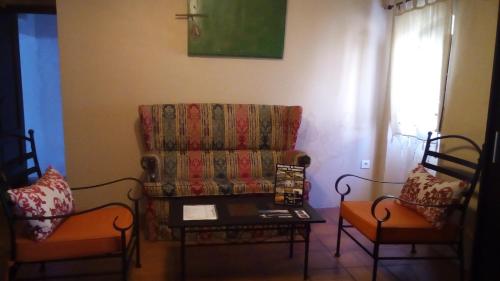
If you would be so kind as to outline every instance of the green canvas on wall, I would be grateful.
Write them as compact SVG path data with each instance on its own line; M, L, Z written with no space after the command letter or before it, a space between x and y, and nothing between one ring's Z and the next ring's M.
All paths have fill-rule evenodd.
M283 58L287 0L188 0L188 13L202 16L191 16L188 21L188 56L220 56L243 57Z

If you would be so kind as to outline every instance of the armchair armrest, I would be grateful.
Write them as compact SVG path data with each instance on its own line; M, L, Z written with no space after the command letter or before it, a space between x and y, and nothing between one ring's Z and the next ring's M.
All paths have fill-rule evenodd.
M306 168L310 166L311 160L311 159L305 152L297 150L287 150L286 152L285 150L285 155L284 159L285 163L284 164L290 165L294 165L306 167Z
M335 185L335 190L341 197L341 201L343 201L345 196L349 194L351 192L351 188L349 184L345 184L347 188L343 193L339 189L339 185L341 181L345 178L349 177L353 177L359 179L372 182L387 184L404 184L404 182L400 182L384 181L377 180L366 178L359 176L351 174L346 174L342 175L336 180Z
M143 195L144 185L142 181L136 178L130 177L125 177L127 178L122 178L98 184L88 186L74 187L71 188L72 191L77 191L89 189L99 187L108 186L117 183L125 181L132 181L138 183L140 186L140 196L135 198L131 196L132 189L129 190L127 194L128 199L132 201L137 201L141 199L142 199Z
M377 216L376 211L378 204L384 200L388 199L397 200L398 200L407 204L424 207L441 208L463 208L463 205L459 204L442 204L438 205L428 204L424 204L420 203L412 202L402 199L399 197L391 195L383 195L379 197L372 203L371 210L372 217L376 219L379 223L382 223L390 219L391 215L390 211L386 208L384 208L385 212L385 214L383 217Z

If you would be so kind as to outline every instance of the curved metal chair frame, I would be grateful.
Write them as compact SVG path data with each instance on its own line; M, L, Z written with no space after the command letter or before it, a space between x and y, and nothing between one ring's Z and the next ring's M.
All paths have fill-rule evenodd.
M10 160L0 166L0 199L3 210L8 221L11 248L10 255L12 264L9 270L9 280L16 280L16 276L19 268L22 264L40 263L42 272L45 268L45 263L67 261L109 258L121 258L121 267L120 271L109 271L100 273L59 275L55 276L48 276L44 274L37 279L65 278L113 274L121 274L122 280L127 280L129 266L135 251L135 265L137 268L141 267L140 254L139 207L139 201L142 197L143 184L140 180L130 177L118 179L95 185L71 188L72 191L77 191L112 185L120 182L129 181L136 182L141 188L139 197L132 197L132 189L129 190L127 194L128 199L133 203L133 209L126 204L117 202L110 203L102 205L89 209L78 211L67 215L49 216L17 216L12 211L12 204L8 198L6 191L12 188L12 184L22 182L26 183L28 176L35 174L39 177L42 176L36 152L34 133L33 129L28 131L29 136L11 135L0 135L0 139L12 138L29 143L31 152L24 152L19 157ZM125 227L117 225L118 216L114 218L113 225L114 229L120 232L121 249L119 252L107 253L99 255L53 260L42 260L34 262L21 262L16 260L16 237L15 224L19 221L67 218L81 215L112 206L119 206L127 209L132 215L132 223ZM132 228L132 231L127 244L126 232ZM20 171L12 171L14 167L24 166ZM33 166L28 168L29 164L29 160L33 161ZM8 175L7 171L13 172L13 175Z
M340 251L341 233L343 232L349 237L369 255L374 259L373 263L372 280L376 281L378 265L379 260L398 260L451 259L459 261L460 273L460 280L465 281L463 240L464 236L464 227L467 209L471 198L474 193L480 174L481 168L481 149L475 142L468 138L458 135L450 135L432 138L432 133L429 131L421 164L426 168L464 181L470 184L468 188L463 194L460 203L449 205L427 205L410 202L403 200L396 196L388 195L383 195L375 199L371 206L371 215L377 221L376 238L373 242L373 250L371 251L362 244L346 229L355 227L352 225L344 225L344 220L340 212L339 215L337 239L337 244L335 256L340 257ZM380 238L380 234L384 223L390 220L391 216L391 212L386 208L384 217L377 216L376 211L379 204L385 200L399 200L408 204L426 207L445 208L449 208L460 213L458 224L458 232L455 240L436 243L420 243L416 240L415 243L404 243L412 246L411 251L412 255L416 253L416 244L435 244L448 245L453 248L455 255L445 256L379 256L380 245L393 243L383 243ZM477 162L475 163L451 155L430 150L430 146L432 142L443 140L444 139L458 139L463 141L474 149L479 155ZM351 177L376 183L404 185L404 182L396 182L382 181L370 179L351 174L344 174L337 179L335 183L335 191L341 196L341 205L346 196L351 192L351 186L347 183L343 191L339 189L340 182L346 178ZM438 161L445 160L461 166L473 171L469 173L460 170L442 166L438 166L428 162L428 156L437 158Z

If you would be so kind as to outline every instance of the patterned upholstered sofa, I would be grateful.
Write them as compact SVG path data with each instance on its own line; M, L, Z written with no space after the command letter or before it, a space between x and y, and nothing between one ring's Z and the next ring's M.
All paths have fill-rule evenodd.
M272 193L276 166L277 163L302 165L307 167L310 163L310 158L305 154L295 149L297 134L301 121L302 107L296 106L237 104L163 104L159 105L139 105L139 113L145 149L141 164L146 173L146 182L145 187L148 198L146 208L146 236L152 240L170 239L170 231L167 226L168 216L168 197L181 196L229 195L256 193ZM306 180L305 200L310 189L310 184Z

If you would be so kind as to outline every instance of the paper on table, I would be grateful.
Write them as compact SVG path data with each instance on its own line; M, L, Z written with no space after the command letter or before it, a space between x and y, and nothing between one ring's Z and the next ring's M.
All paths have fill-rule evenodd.
M215 205L183 205L183 220L215 220L217 219L217 215L215 207Z

